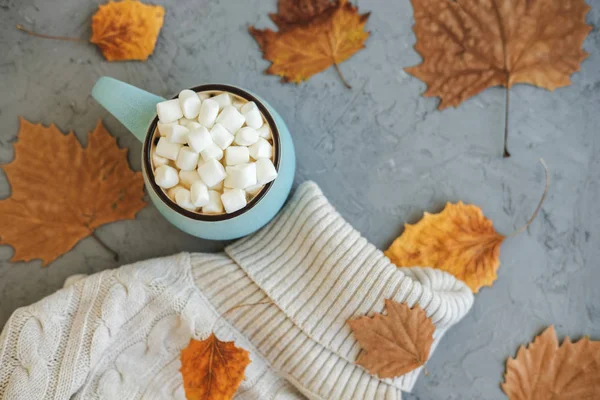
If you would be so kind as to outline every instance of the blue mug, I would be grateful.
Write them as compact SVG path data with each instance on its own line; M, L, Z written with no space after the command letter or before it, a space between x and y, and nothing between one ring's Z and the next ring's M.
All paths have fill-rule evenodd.
M282 118L267 102L254 94L236 86L220 84L207 84L198 86L190 89L197 92L206 91L226 91L255 102L271 127L275 152L274 163L278 172L278 177L266 185L261 192L250 201L246 207L234 213L218 215L205 215L185 210L170 200L161 188L154 182L151 164L151 148L158 119L156 112L156 104L166 99L110 77L101 77L96 83L92 91L92 96L109 112L114 116L143 143L142 166L145 185L152 201L161 214L176 227L187 233L197 237L215 240L230 240L250 234L268 223L281 209L291 190L295 171L295 150L289 130Z

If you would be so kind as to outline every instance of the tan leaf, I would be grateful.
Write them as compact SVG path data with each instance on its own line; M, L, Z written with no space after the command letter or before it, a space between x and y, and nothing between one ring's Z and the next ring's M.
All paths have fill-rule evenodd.
M232 398L244 378L244 372L250 361L249 352L235 346L233 342L222 342L212 333L207 339L201 341L191 340L187 348L181 351L181 370L187 400L226 400Z
M302 24L310 22L310 20L336 4L333 0L278 0L278 14L269 14L270 17L280 30L286 29L295 24Z
M550 326L527 347L521 346L517 353L516 358L509 358L506 365L505 382L500 385L510 400L594 400L600 398L600 341L591 341L586 337L573 344L567 336L560 348L554 326Z
M361 317L348 322L357 340L361 346L362 350L356 363L369 371L372 375L377 375L381 378L390 378L400 376L425 364L428 358L433 339L433 335L435 328L431 320L418 305L410 309L407 304L398 303L386 298L385 305L388 315L376 314L372 318L366 317Z
M143 178L141 173L132 171L129 167L127 159L127 149L120 149L115 140L99 121L94 131L88 135L88 145L84 150L72 132L64 136L53 124L47 128L39 124L32 124L21 118L18 141L15 145L15 160L3 167L12 189L10 197L0 201L0 244L10 244L16 251L11 261L26 261L40 257L44 266L68 251L80 240L92 234L97 227L116 220L131 219L147 204L143 201Z
M98 10L92 19L92 37L90 41L99 46L105 57L109 61L134 60L145 60L153 53L158 36L163 23L165 11L164 7L144 4L136 0L126 0L119 2L110 2L104 5L100 5Z
M364 30L369 14L359 15L357 9L345 0L339 0L335 4L306 22L288 26L283 30L276 32L269 30L258 30L253 27L249 29L263 51L264 58L272 62L266 73L281 76L283 81L299 83L324 70L333 65L339 70L338 65L363 48L369 33Z
M585 16L590 7L581 0L411 0L414 10L416 42L415 50L424 58L422 64L405 70L429 85L424 96L440 96L440 109L459 104L489 87L500 85L511 87L518 83L527 83L550 90L571 84L570 75L579 70L581 61L588 55L580 47L592 27L585 23Z

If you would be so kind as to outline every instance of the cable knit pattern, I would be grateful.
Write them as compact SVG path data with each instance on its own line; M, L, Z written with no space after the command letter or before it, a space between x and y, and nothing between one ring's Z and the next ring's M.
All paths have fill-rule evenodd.
M31 306L16 310L0 335L0 399L185 399L180 372L179 352L194 338L205 339L214 327L218 337L250 351L251 363L236 394L237 399L277 400L312 399L371 399L400 400L404 391L411 391L421 369L397 378L381 380L354 363L360 351L347 323L348 319L384 311L384 299L421 305L436 325L432 353L440 341L444 332L463 317L472 306L473 296L467 286L444 272L428 268L396 268L382 253L360 236L332 207L315 184L307 183L301 186L282 212L262 230L230 246L221 254L184 254L145 261L87 277L78 276L68 280L64 289ZM219 315L236 305L266 301L270 303L239 309L219 319Z

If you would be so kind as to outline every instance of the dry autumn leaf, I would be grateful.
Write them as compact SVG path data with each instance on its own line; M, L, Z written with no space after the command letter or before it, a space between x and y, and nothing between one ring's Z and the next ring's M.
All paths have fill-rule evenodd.
M527 347L521 346L518 351L515 359L509 358L506 365L505 382L500 385L510 400L591 400L600 398L600 341L591 341L586 337L573 344L567 336L560 347L554 327L550 326Z
M426 97L440 96L439 109L457 105L489 87L501 85L507 87L507 101L506 108L508 113L508 88L518 83L526 83L550 90L569 85L571 74L579 70L581 61L588 55L580 47L592 27L585 23L585 16L590 8L583 0L535 0L531 1L513 0L411 0L414 10L416 43L415 48L424 60L421 64L405 70L427 84ZM509 155L505 148L505 156Z
M120 2L110 2L104 5L100 5L98 10L92 18L92 35L90 42L96 44L101 50L105 58L109 61L138 60L144 61L153 53L158 36L163 23L165 10L162 6L148 5L135 0L124 0ZM80 39L39 34L26 29L18 24L17 28L31 35L51 39L75 41L81 41Z
M185 392L187 400L227 400L232 398L244 378L244 372L250 361L249 352L235 346L233 342L222 342L212 333L207 339L201 341L191 340L187 348L182 350L180 359L182 365L180 370L183 378Z
M345 0L338 0L329 7L322 2L315 1L312 8L307 6L298 11L289 7L280 9L281 15L271 18L281 27L277 33L269 29L259 30L253 27L248 29L258 43L263 53L264 58L272 62L266 73L281 76L283 81L299 83L324 70L333 65L336 69L346 86L350 87L343 77L338 65L364 47L364 43L370 33L364 30L369 14L358 15L358 9ZM313 15L317 10L322 10L319 14Z
M3 166L12 190L9 198L0 201L0 244L10 244L16 251L11 261L27 261L40 257L44 266L68 251L80 240L92 234L95 238L94 230L101 225L114 221L133 218L146 204L143 200L143 174L130 170L127 159L127 149L120 149L115 140L99 121L93 132L88 135L88 146L83 149L73 133L64 135L53 124L46 128L40 124L33 124L21 118L18 141L15 145L15 160Z
M295 24L304 23L308 23L311 19L320 14L329 8L336 5L333 0L278 0L278 14L271 13L269 16L280 30L286 29Z
M362 351L357 360L357 364L362 366L372 374L377 375L381 378L391 378L403 375L425 364L429 356L430 349L433 342L433 335L435 327L424 311L417 305L412 309L406 304L398 303L386 298L385 305L388 315L376 314L373 318L361 317L348 322L356 338L361 345Z

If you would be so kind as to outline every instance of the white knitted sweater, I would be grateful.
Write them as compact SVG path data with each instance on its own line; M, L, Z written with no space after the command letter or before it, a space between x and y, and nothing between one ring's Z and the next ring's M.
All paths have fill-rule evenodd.
M397 378L380 380L355 364L360 348L346 323L348 319L384 311L384 298L422 306L436 325L434 349L447 329L461 319L471 307L474 298L467 286L445 272L427 268L398 268L339 216L315 184L302 184L283 211L267 226L258 232L231 245L221 254L182 254L137 263L83 278L35 304L16 310L0 334L0 399L184 399L178 354L191 338L206 339L220 314L236 305L271 300L272 304L247 307L228 314L216 324L215 332L221 340L231 340L251 352L251 363L246 370L246 377L235 397L241 399L279 400L290 399L401 399L401 391L411 391L420 369Z

